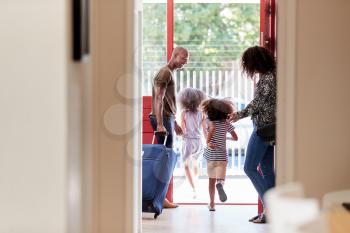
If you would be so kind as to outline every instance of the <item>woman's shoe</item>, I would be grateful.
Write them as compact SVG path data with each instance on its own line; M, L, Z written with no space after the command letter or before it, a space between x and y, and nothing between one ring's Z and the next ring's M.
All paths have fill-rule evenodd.
M258 218L252 221L253 223L262 224L266 223L267 222L266 219L266 215L265 214L261 214Z
M249 222L252 222L260 217L260 213L259 215L257 215L249 219Z

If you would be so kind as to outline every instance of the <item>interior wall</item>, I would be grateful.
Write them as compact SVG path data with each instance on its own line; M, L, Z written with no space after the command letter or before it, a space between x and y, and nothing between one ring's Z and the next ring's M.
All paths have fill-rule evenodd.
M2 0L0 4L0 67L0 77L1 81L0 90L0 104L1 108L0 121L0 217L1 221L0 232L55 233L67 232L67 184L66 180L67 162L67 127L66 50L66 2L58 0L47 1L39 0L28 1L14 0Z
M93 53L92 60L93 64L94 94L94 141L95 145L94 158L94 214L95 218L93 225L94 232L104 233L117 232L140 232L141 207L140 188L141 116L141 104L139 74L140 66L136 67L136 63L141 56L141 46L137 46L139 23L139 16L134 3L139 1L120 0L118 1L93 1L93 16L92 31Z
M290 181L301 181L305 188L307 196L321 198L326 192L343 189L350 188L350 175L348 166L350 162L349 149L349 138L350 124L347 123L350 110L347 103L350 98L348 87L350 83L348 67L350 63L350 33L348 29L350 2L343 0L327 1L311 0L307 1L297 0L295 7L295 23L281 24L279 28L285 34L279 37L280 62L282 71L288 70L288 56L295 56L290 59L292 68L289 73L294 73L292 82L291 91L284 88L283 90L292 94L282 95L280 112L284 108L294 116L288 121L284 115L283 124L285 128L279 131L282 138L281 144L279 144L279 159L285 161L279 169L283 169L292 166L293 171L289 175ZM288 123L295 126L290 135L291 140L289 145L284 136L290 133L282 131L288 129ZM293 160L291 164L285 162L290 158L282 158L293 149ZM279 76L281 87L291 81L285 81L286 76ZM295 38L294 43L288 44L287 32ZM283 7L287 6L286 1L279 1ZM283 103L293 103L289 106L282 106ZM289 47L295 48L288 55ZM293 27L281 29L287 25L291 25ZM293 16L289 16L289 20L293 20ZM279 74L288 74L286 71ZM287 7L281 11L286 12Z
M72 56L72 4L71 0L66 0L66 31L67 51L66 55L67 73L66 89L67 111L67 172L66 176L67 184L67 233L93 233L93 188L94 178L93 167L94 159L93 154L94 148L93 123L94 99L91 54L84 54L80 61L73 61ZM90 50L92 45L91 40L91 35L89 35L90 45ZM90 26L91 24L91 11L90 14ZM91 10L91 1L89 9Z
M296 114L298 124L296 139L297 146L296 155L296 179L304 182L308 195L320 197L326 192L341 189L350 188L350 175L348 166L350 162L349 139L350 126L347 122L349 118L350 110L348 103L350 96L348 89L350 79L348 67L350 63L350 31L348 25L350 21L350 2L345 0L325 1L304 1L298 0L297 22L298 26L297 35L297 70L296 101L297 105Z
M0 120L0 136L1 140L0 153L0 216L1 220L0 232L31 232L36 233L91 232L92 169L92 131L91 126L92 86L89 57L78 63L72 61L71 49L71 1L49 1L36 0L29 3L18 0L5 0L0 3L0 35L1 40L0 49L0 75L2 83L0 90L1 115Z
M92 222L93 182L93 152L94 148L93 139L93 97L93 83L91 71L91 55L85 55L82 60L77 62L72 60L71 47L71 42L66 45L68 49L67 58L67 82L66 84L67 94L67 172L66 176L67 184L67 208L68 214L67 221L67 229L69 233L88 233L92 232ZM71 41L72 37L70 15L68 12L67 19L67 41Z

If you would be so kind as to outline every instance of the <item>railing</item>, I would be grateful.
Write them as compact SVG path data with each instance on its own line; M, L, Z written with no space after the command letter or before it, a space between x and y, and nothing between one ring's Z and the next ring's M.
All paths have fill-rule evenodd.
M175 71L174 75L177 88L177 93L185 87L193 87L203 90L207 96L223 98L224 97L231 97L236 104L238 110L244 108L250 101L253 97L253 84L252 80L241 76L241 71L237 63L233 61L231 69L196 69ZM243 168L246 153L246 149L250 135L252 131L252 125L250 119L247 118L234 123L239 139L237 141L227 140L227 152L229 157L227 175L244 175ZM177 152L179 157L174 172L174 176L184 176L184 171L181 156L181 151L182 141L180 137L176 137L174 148L175 152ZM158 69L144 71L144 80L143 91L144 95L151 95L152 85L152 81L154 76L158 70ZM199 166L199 175L206 175L206 163L205 159L200 159Z

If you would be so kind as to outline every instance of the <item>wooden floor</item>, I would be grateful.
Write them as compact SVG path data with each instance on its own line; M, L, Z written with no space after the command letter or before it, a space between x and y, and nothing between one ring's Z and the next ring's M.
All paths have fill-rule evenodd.
M227 205L216 205L216 212L209 212L206 205L183 205L175 209L164 209L162 214L158 218L154 220L152 215L143 213L143 218L142 223L143 233L223 233L268 233L268 224L256 224L248 222L248 219L256 214L257 210L257 206Z

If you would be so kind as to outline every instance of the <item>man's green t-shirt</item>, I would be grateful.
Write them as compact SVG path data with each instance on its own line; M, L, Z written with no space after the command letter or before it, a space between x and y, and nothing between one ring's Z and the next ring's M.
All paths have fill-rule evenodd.
M176 112L176 107L175 88L175 84L172 72L171 71L168 67L167 65L163 67L159 70L159 71L155 76L153 80L152 91L152 111L151 115L155 115L156 111L155 110L155 91L154 89L156 86L166 88L165 95L163 101L163 116L169 117L171 116L175 116Z

